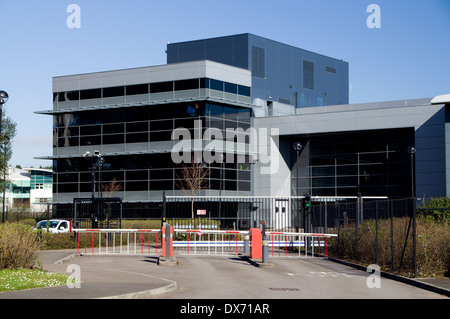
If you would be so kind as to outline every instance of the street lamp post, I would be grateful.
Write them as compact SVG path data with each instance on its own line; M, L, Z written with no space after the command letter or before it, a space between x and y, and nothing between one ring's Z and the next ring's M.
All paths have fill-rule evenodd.
M296 196L299 196L299 165L300 151L302 150L303 146L300 142L295 142L293 146L294 150L295 150L297 155L296 170ZM297 230L298 231L299 231L300 223L300 201L301 200L297 199L298 210L298 218L297 223L298 225L296 226Z
M88 150L83 156L86 160L90 161L91 165L91 195L92 203L91 208L92 228L98 228L98 215L97 207L95 199L95 191L96 193L95 185L96 181L95 176L96 170L99 169L101 176L102 171L101 167L105 161L99 151L96 150L92 155ZM98 188L101 195L101 184ZM102 182L102 176L99 177L100 182Z
M0 133L1 135L2 125L1 126L2 118L2 108L4 104L8 101L9 97L9 96L6 91L0 90Z
M412 204L413 232L413 244L414 266L414 277L417 278L417 262L416 229L416 201L415 186L414 161L415 163L414 158L416 151L415 147L411 146L409 147L408 148L408 153L410 153L411 159L411 190Z
M0 133L1 135L2 127L2 123L3 105L8 101L9 97L9 96L6 91L0 90ZM2 219L2 223L4 223L5 216L5 189L3 191L3 204ZM6 173L6 166L5 168L4 171L4 186L5 188ZM4 165L7 166L5 161Z
M6 181L7 168L6 161L6 149L9 142L9 138L5 137L4 141L3 142L3 151L5 167L3 169L3 192L2 211L2 223L6 222L5 221L5 205Z

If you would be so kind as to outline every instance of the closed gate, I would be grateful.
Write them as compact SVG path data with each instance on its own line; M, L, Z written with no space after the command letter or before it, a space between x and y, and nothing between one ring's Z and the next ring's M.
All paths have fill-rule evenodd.
M121 228L122 214L122 203L121 198L75 198L73 204L74 213L73 222L74 227L77 228L106 229Z

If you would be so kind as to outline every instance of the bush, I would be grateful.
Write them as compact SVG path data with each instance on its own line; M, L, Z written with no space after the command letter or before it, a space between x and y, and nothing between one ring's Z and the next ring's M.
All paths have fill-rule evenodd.
M40 246L39 236L33 231L31 227L25 225L4 223L0 225L0 269L35 268L36 254Z
M410 218L393 218L391 230L391 219L378 219L378 245L376 239L376 220L367 220L358 225L358 239L356 243L356 233L355 223L340 227L339 236L330 240L330 256L341 259L353 261L368 265L377 262L376 256L378 248L378 265L383 269L392 271L409 277L414 274L413 230L411 225L408 237L407 236ZM448 222L438 223L431 219L423 216L416 219L416 235L417 269L420 276L447 275L450 271L450 226ZM393 235L393 250L391 246L391 231Z
M418 212L419 216L426 216L431 218L439 222L450 222L450 197L440 197L438 198L433 198L424 205L422 207L418 207ZM421 208L425 208L427 210L421 210ZM444 209L448 207L448 210Z

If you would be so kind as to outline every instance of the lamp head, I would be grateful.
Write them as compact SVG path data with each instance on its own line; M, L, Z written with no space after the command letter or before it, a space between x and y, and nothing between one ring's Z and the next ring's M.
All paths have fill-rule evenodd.
M303 148L302 144L299 142L295 142L293 146L294 148L294 150L299 151Z
M9 97L6 91L0 90L0 106L4 104L8 101Z

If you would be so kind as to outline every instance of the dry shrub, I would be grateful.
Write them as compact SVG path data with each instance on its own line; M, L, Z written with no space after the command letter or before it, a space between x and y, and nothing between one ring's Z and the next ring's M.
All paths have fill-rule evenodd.
M0 225L0 269L33 268L35 267L36 252L38 251L40 244L38 233L33 232L32 228L26 225L5 223Z
M356 243L356 228L354 223L339 228L339 237L331 241L330 255L336 258L354 261L367 265L377 263L383 269L391 271L407 276L412 276L414 272L413 226L409 218L396 218L392 219L368 220L358 225L358 239ZM447 275L450 271L450 228L448 223L437 223L430 218L418 217L416 221L416 228L417 238L416 243L417 269L420 276ZM378 241L377 238L377 228L378 230Z

